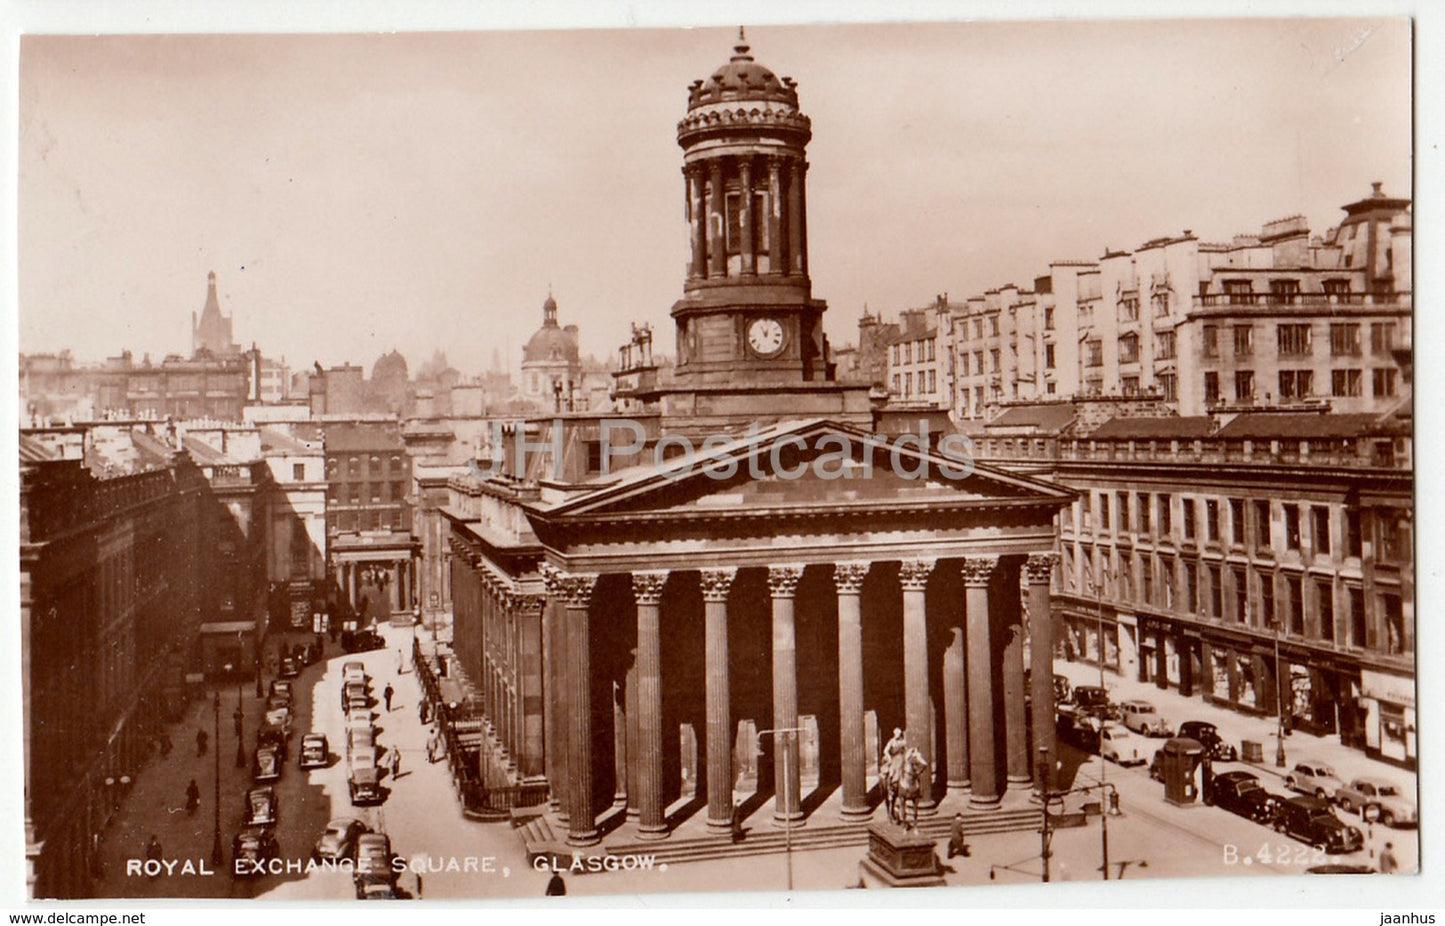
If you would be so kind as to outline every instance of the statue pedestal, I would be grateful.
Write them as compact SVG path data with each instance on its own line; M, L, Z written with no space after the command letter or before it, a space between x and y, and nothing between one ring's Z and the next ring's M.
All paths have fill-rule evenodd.
M860 863L860 879L865 887L924 887L945 885L937 855L935 842L916 830L911 831L891 822L881 822L870 825L868 854Z

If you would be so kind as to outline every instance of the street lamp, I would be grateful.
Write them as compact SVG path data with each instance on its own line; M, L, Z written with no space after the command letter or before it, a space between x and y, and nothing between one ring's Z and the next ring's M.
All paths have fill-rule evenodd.
M220 703L219 690L213 694L213 716L216 744L213 750L214 758L214 813L212 859L212 868L218 871L222 863L222 847L220 823L220 790L219 709Z
M1285 724L1286 686L1290 680L1281 673L1280 632L1280 623L1277 618L1273 621L1274 639L1274 654L1276 681L1275 688L1278 719L1277 732L1277 745L1275 764L1277 768L1285 768L1287 764L1284 742L1285 735ZM1292 697L1292 691L1288 692Z
M1099 786L1101 790L1101 850L1103 862L1101 867L1103 880L1108 880L1108 835L1107 820L1109 815L1108 806L1104 806L1104 799L1109 798L1111 786L1106 781L1107 760L1104 758L1102 744L1104 727L1107 717L1107 712L1105 717L1099 717L1099 747L1100 769ZM1105 687L1104 671L1106 648L1104 632L1103 583L1100 579L1113 579L1113 572L1106 566L1098 566L1093 571L1092 584L1095 592L1098 628L1098 648L1099 686L1102 692Z
M785 826L785 844L787 879L787 888L790 892L794 889L793 874L791 834L792 808L791 779L789 761L793 736L803 731L801 727L760 730L756 735L760 749L762 739L766 734L774 737L775 753L781 753L784 792L782 798ZM778 740L779 733L784 737L780 747Z

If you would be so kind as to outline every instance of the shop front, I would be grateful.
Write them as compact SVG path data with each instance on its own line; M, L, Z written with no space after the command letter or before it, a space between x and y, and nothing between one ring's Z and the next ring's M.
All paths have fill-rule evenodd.
M1359 702L1363 710L1363 735L1365 752L1372 757L1394 762L1413 770L1417 761L1415 680L1411 676L1361 668Z

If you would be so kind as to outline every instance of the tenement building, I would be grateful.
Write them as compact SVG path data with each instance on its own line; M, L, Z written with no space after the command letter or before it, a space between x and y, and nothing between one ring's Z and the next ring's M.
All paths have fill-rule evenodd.
M492 470L450 480L449 519L456 660L483 702L494 742L465 761L498 764L488 773L547 786L571 846L595 844L603 812L628 814L608 840L667 837L679 819L667 811L687 796L706 829L728 831L739 792L771 801L776 822L806 823L804 788L822 788L838 820L866 821L879 737L898 726L931 766L921 796L925 814L947 799L985 809L1028 793L1037 747L1052 745L1052 723L1028 725L1026 707L1051 714L1050 581L1055 561L1055 517L1073 495L1046 482L960 461L943 443L885 441L871 430L870 386L837 381L808 272L805 189L810 122L800 110L796 83L757 64L741 39L731 60L691 87L677 137L683 153L691 257L681 299L673 306L678 360L671 382L635 377L627 389L637 411L624 423L576 413L518 426L493 448ZM1032 689L1026 691L1025 636L1032 636Z
M981 458L1033 474L1047 474L1079 495L1060 517L1062 568L1055 601L1057 654L1103 664L1123 675L1255 715L1282 716L1287 725L1321 734L1338 734L1343 743L1412 768L1416 761L1415 647L1411 430L1408 398L1391 414L1337 414L1289 408L1171 417L1118 399L1013 407L974 437ZM1098 406L1112 405L1116 414L1101 421Z
M1148 241L1131 252L1108 250L1097 260L1056 261L1027 288L1009 284L955 306L952 330L953 409L958 420L988 418L1007 402L1083 396L1156 395L1182 415L1201 415L1218 408L1326 401L1335 412L1383 412L1395 404L1401 386L1391 358L1395 344L1409 342L1412 301L1410 200L1386 195L1377 183L1370 195L1343 207L1346 218L1322 236L1312 235L1301 215L1266 223L1257 234L1236 236L1230 243L1201 242L1190 230Z

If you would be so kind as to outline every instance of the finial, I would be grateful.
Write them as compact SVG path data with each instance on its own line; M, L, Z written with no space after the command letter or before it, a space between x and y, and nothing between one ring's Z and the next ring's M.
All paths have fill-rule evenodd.
M750 48L746 41L744 28L740 25L739 30L738 44L734 48L735 53L732 60L736 61L741 60L748 61L752 60L748 53Z

